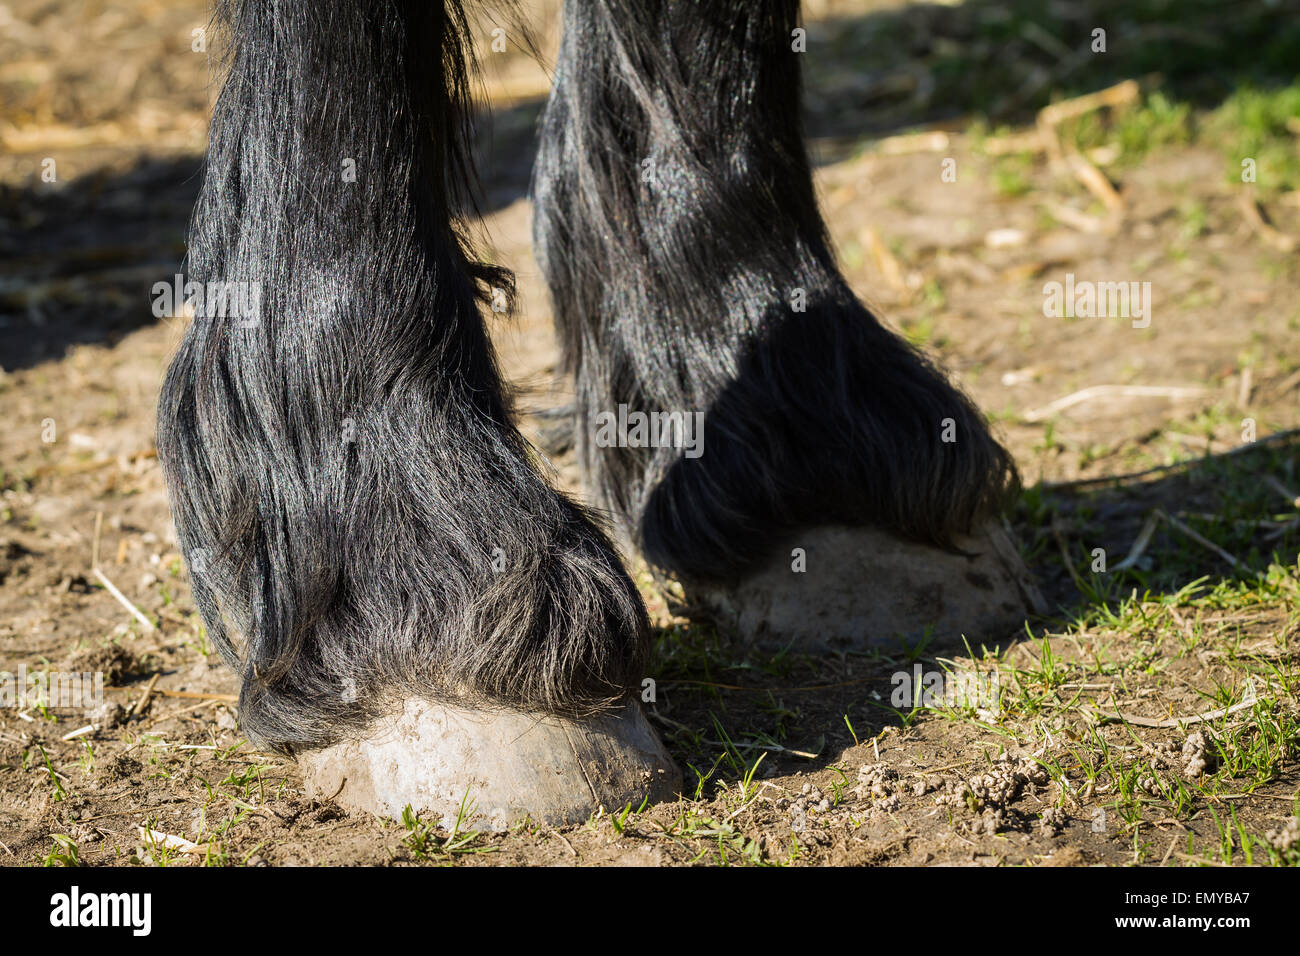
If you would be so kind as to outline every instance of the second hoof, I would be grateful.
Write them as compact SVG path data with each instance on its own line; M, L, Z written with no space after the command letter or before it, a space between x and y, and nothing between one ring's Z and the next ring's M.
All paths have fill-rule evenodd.
M792 644L800 650L847 650L898 647L901 641L914 642L928 635L935 643L959 646L963 636L975 645L1020 632L1027 616L1044 611L1044 601L1006 531L996 522L955 543L965 554L954 554L903 540L877 529L832 526L813 528L797 536L770 561L730 588L682 582L688 613L704 617L750 641L771 644Z

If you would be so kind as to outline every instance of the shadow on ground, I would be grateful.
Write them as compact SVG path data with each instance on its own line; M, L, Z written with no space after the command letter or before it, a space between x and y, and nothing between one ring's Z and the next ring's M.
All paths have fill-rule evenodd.
M93 173L64 184L40 184L23 189L0 185L0 363L7 372L60 358L72 347L81 344L113 344L133 330L157 321L151 310L150 291L155 281L168 281L179 271L184 254L183 235L199 184L200 164L197 158L165 161L143 160L122 173Z
M844 751L887 727L906 728L917 712L890 704L900 675L945 671L955 657L981 658L985 649L1002 651L1080 626L1105 625L1128 598L1185 601L1243 589L1276 590L1278 567L1296 572L1300 558L1300 513L1295 491L1300 485L1300 433L1286 431L1233 450L1134 475L1026 489L1012 524L1050 606L1046 617L1028 620L1019 633L968 635L968 643L923 643L889 652L811 657L792 647L776 653L741 646L712 629L696 625L659 629L650 673L656 676L654 715L674 757L687 771L688 790L698 774L705 776L719 753L742 769L764 750L767 773L823 770L839 761ZM1095 571L1098 548L1103 550L1108 571Z

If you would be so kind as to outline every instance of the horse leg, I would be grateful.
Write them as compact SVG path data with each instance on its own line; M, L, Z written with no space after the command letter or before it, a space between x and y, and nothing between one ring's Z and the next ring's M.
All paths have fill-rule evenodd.
M667 0L569 0L554 87L545 114L535 181L534 245L551 290L563 358L577 381L576 445L588 490L659 573L679 578L690 603L748 635L799 639L807 645L859 646L927 633L956 637L1016 629L1039 598L997 517L1018 486L1014 465L970 400L934 364L882 325L853 295L834 262L800 128L800 59L797 0L682 2Z
M239 726L256 745L299 756L311 792L393 817L407 805L453 820L466 794L492 827L527 815L546 822L583 821L594 809L672 793L678 775L633 697L645 667L648 631L643 603L606 535L583 509L544 482L514 425L478 300L511 284L510 274L479 262L460 225L469 188L467 24L458 0L335 0L290 4L221 0L216 19L228 42L228 75L214 110L206 171L190 234L188 270L193 281L239 290L238 309L200 307L168 371L160 402L157 442L181 547L189 562L195 599L214 645L241 679Z

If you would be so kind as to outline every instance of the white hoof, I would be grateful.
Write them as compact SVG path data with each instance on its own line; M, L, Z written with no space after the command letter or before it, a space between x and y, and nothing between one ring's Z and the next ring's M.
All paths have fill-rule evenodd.
M466 793L476 815L466 825L482 830L502 831L525 817L549 825L582 823L602 806L614 813L626 806L671 799L681 790L681 776L636 702L612 713L579 721L501 711L468 710L421 700L407 700L402 711L375 722L364 737L298 756L310 797L334 800L347 808L399 819L405 807L431 814L448 828L456 819Z

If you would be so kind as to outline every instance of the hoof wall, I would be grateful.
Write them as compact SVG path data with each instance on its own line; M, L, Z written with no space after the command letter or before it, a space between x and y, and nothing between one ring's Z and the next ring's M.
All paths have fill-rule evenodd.
M800 650L854 650L897 648L902 641L914 642L929 632L934 643L960 645L963 636L975 644L1001 640L1022 629L1027 616L1044 611L1045 603L1011 540L1000 524L990 524L974 535L955 542L968 557L909 542L875 529L830 526L810 529L790 540L777 556L738 584L728 587L682 583L688 614L700 615L752 642L776 645L792 644ZM800 559L794 548L802 549L804 571L797 571Z
M300 755L299 762L310 797L334 801L347 808L399 819L405 807L435 815L444 827L454 824L467 791L475 813L468 825L481 830L502 831L526 817L549 826L582 823L601 807L613 813L627 805L675 799L682 777L636 703L611 713L579 721L501 711L468 710L408 699L402 711L375 722L364 737Z

